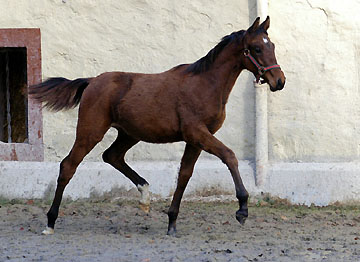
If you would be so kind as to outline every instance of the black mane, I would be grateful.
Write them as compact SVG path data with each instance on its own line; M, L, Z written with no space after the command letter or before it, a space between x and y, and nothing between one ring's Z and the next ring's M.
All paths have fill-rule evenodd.
M239 39L245 33L245 29L240 31L231 33L230 35L224 36L221 40L214 48L209 51L207 55L201 58L187 67L186 70L187 73L198 74L205 72L209 70L211 66L218 56L227 45L232 42Z

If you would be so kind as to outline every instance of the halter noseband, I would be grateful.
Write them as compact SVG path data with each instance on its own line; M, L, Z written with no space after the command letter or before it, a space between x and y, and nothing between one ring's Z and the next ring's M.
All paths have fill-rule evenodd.
M259 77L264 75L267 71L274 69L280 69L280 66L277 64L272 65L268 66L265 67L260 65L257 61L251 54L249 49L245 49L244 52L244 56L250 59L250 60L256 67L258 69Z

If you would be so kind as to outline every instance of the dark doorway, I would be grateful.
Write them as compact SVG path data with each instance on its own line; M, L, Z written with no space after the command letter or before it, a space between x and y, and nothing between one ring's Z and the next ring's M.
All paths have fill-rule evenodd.
M41 38L40 29L36 28L0 28L0 161L43 161L44 157L43 132L42 129L42 106L38 103L30 96L28 96L28 87L37 84L41 82Z
M7 143L28 143L27 113L28 111L27 92L27 52L25 47L4 47L0 49L0 141Z

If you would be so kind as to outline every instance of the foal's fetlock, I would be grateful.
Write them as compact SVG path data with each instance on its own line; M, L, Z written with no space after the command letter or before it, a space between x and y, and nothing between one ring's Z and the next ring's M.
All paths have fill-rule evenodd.
M248 216L248 210L247 203L249 196L249 195L246 190L244 190L240 192L237 192L237 196L239 203L239 209L236 213L236 218L239 222L243 226Z
M245 209L239 209L236 213L236 218L241 225L244 225L246 220L248 216L248 210L247 208Z
M240 206L245 205L247 205L248 197L249 199L249 194L245 191L246 192L237 193L236 196L239 202Z
M174 236L176 236L176 221L178 214L178 212L170 211L169 209L168 216L169 220L168 229L167 235Z
M137 187L140 193L141 193L141 197L139 202L139 206L141 210L142 210L146 213L149 213L150 209L150 198L149 185L147 184L143 184L145 185L138 185Z
M174 224L173 226L169 226L167 233L167 235L174 237L176 236L176 227Z

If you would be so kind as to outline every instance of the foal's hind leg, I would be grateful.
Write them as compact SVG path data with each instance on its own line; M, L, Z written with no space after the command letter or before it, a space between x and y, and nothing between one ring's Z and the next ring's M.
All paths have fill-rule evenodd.
M140 141L129 136L120 130L118 130L118 137L114 142L103 154L103 160L107 163L111 164L111 165L122 173L133 182L141 193L140 206L141 209L146 212L149 212L150 199L149 188L149 183L145 179L140 176L132 169L127 165L124 158L127 151L134 145Z
M73 176L78 166L83 159L94 147L97 143L101 141L104 135L109 128L109 126L105 125L100 125L97 127L89 127L86 125L82 125L79 121L78 126L76 139L72 149L67 157L64 158L60 165L60 171L57 182L57 187L55 192L55 196L51 208L47 214L48 220L47 228L41 233L45 235L53 234L54 230L55 222L58 216L59 209L61 202L64 190L67 185Z
M181 200L182 197L189 180L192 175L195 164L201 152L201 149L195 147L189 144L186 144L186 148L181 161L181 165L179 173L176 191L175 191L171 205L168 212L169 222L167 235L175 235L176 231L176 221L179 211Z

